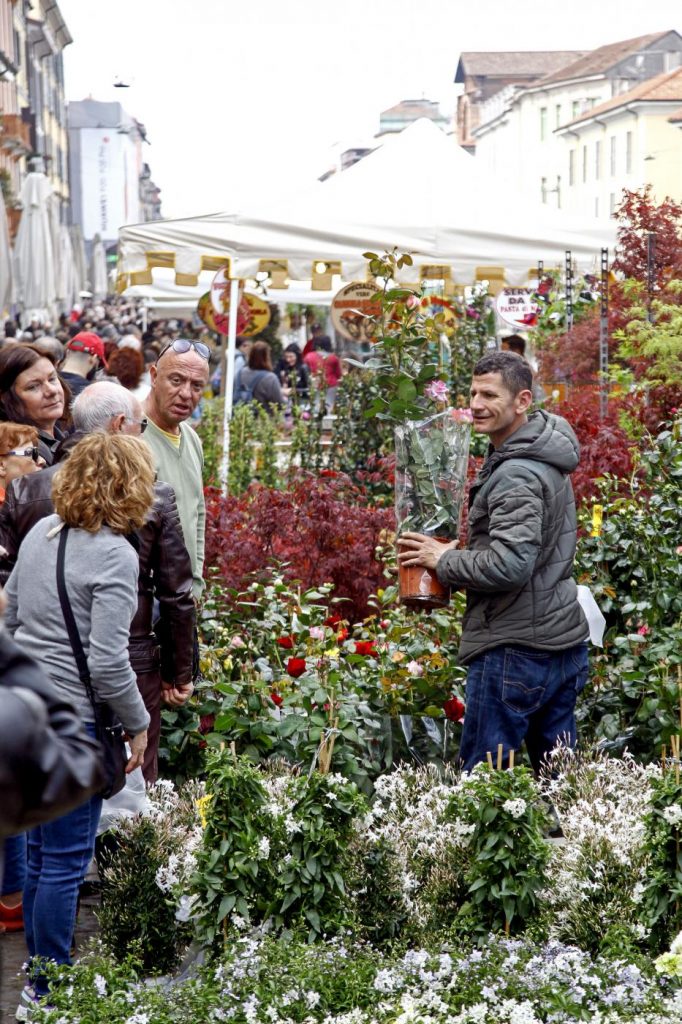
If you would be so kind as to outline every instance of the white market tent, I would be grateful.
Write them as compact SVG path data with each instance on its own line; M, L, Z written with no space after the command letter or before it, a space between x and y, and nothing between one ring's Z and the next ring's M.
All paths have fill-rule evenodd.
M502 275L509 285L524 283L539 259L547 266L561 265L568 249L583 270L596 268L600 247L612 247L616 232L609 226L579 224L542 204L532 205L507 191L503 182L485 177L473 159L431 122L422 119L384 142L381 147L353 167L286 200L250 210L126 226L120 231L120 285L152 284L154 267L174 267L179 288L195 283L202 268L212 271L229 260L232 277L255 277L265 261L279 261L289 281L315 281L314 265L327 262L343 281L365 278L367 265L361 254L368 249L378 252L394 247L413 254L416 265L448 265L455 281L466 284L496 268L489 278ZM406 279L420 276L412 271Z
M415 267L405 269L402 280L449 278L464 285L487 278L497 286L526 283L541 259L547 267L562 265L569 249L577 266L584 271L597 268L601 248L613 246L616 231L608 227L577 224L539 204L535 207L505 189L504 182L484 176L473 159L431 122L422 119L387 141L353 167L286 200L237 213L218 213L172 221L159 221L122 227L119 238L119 288L153 285L155 268L173 268L178 289L198 285L201 271L216 271L227 263L232 281L226 363L222 477L226 479L233 378L238 280L270 274L270 291L288 300L286 286L293 280L327 292L343 282L367 278L367 264L362 255L367 249L379 253L394 247L413 256Z

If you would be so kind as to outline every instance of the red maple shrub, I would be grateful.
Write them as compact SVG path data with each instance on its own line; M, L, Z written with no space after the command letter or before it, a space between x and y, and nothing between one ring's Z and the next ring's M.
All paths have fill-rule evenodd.
M624 478L629 476L633 469L632 449L635 443L619 423L619 415L622 405L617 401L610 401L606 418L600 419L599 391L595 388L583 388L572 392L569 399L552 407L552 411L564 417L574 429L580 445L580 462L571 477L577 504L593 499L598 495L597 478L609 475Z
M277 490L254 484L242 495L225 497L217 489L209 488L206 493L206 568L217 572L225 586L238 591L244 589L255 575L264 580L274 564L284 563L283 573L286 579L300 581L305 589L329 582L334 583L334 596L346 599L340 607L343 617L355 622L370 613L368 597L387 583L375 551L381 543L386 543L395 527L394 508L367 507L364 493L343 474L320 476L301 472L292 477L285 489Z
M622 201L614 213L619 223L617 233L618 238L616 258L613 263L613 270L627 278L632 278L643 282L647 282L648 252L648 234L654 233L653 263L654 283L657 288L663 288L669 279L682 277L682 206L668 197L660 204L655 203L651 184L637 191L624 190Z
M537 351L537 356L540 380L546 383L565 382L571 385L593 383L598 380L599 366L599 311L595 310L574 325L570 331L546 336Z

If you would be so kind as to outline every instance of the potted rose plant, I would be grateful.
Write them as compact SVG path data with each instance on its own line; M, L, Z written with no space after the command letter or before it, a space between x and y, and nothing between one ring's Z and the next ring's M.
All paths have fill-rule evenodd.
M394 280L398 271L412 263L411 256L393 251L380 256L366 252L371 274L384 283L375 297L381 311L374 319L372 357L364 366L375 371L378 385L377 398L365 414L391 421L395 429L395 502L398 531L414 531L433 536L448 542L458 536L465 489L471 418L468 410L450 408L447 372L442 351L443 314L429 315L430 304L412 289L395 286ZM411 606L428 608L446 604L449 595L434 573L422 567L399 567L401 601Z

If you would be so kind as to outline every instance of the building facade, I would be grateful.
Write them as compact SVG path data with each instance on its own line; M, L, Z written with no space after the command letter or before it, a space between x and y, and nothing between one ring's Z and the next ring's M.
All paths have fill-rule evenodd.
M68 104L69 164L72 198L72 222L81 225L86 245L98 234L107 247L118 240L118 230L122 225L160 218L160 189L152 181L150 168L143 158L143 145L147 140L144 126L128 114L119 102L103 102L89 99Z
M586 212L584 203L572 204L577 192L569 193L579 179L590 177L588 149L565 146L562 129L604 104L662 73L668 72L682 65L682 36L674 30L640 37L606 46L582 55L564 66L523 87L516 85L499 90L479 104L479 122L472 132L476 145L476 158L489 173L503 176L508 184L521 196L559 208L571 207ZM591 210L591 216L604 214L602 201ZM620 192L625 183L618 187L614 181L614 191Z
M604 220L611 217L620 201L623 189L637 190L648 184L652 186L654 198L659 203L669 196L682 203L682 136L677 121L682 101L682 68L659 75L589 110L560 128L556 133L564 147L564 158L567 162L565 206L572 214Z
M15 230L20 214L18 204L22 181L28 169L27 158L34 156L41 157L47 175L59 200L62 220L67 220L69 197L68 174L68 147L66 131L64 84L62 52L72 41L56 0L0 0L0 180L8 212L11 230Z
M464 87L457 101L456 122L456 135L458 144L473 154L477 143L474 133L480 122L490 118L496 109L503 94L505 107L519 90L532 84L582 56L584 51L522 51L518 52L463 52L460 56L454 82ZM482 115L482 107L493 98L497 98L495 106Z

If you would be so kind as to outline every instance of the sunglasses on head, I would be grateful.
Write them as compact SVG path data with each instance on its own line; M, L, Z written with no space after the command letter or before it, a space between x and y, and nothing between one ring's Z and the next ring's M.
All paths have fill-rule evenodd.
M184 354L190 351L193 347L199 356L208 361L210 357L210 350L206 344L187 339L176 339L164 347L158 355L157 363L165 353L170 349L179 354Z
M36 463L40 457L40 452L38 447L34 446L21 450L12 450L5 453L0 453L0 457L12 456L29 457Z

